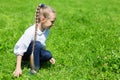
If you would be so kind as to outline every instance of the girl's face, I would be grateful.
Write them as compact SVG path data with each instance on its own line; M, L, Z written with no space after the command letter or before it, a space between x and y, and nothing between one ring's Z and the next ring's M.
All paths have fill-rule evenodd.
M56 18L56 14L54 13L49 13L50 17L49 15L49 18L44 18L42 22L41 20L41 26L43 29L50 28L52 28L50 27L54 25L54 22Z

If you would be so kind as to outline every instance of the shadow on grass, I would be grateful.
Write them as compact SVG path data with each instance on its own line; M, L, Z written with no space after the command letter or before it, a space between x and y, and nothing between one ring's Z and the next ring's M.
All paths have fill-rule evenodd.
M42 68L46 68L46 69L50 68L52 64L49 62L41 62L40 65L40 70ZM22 61L21 65L22 69L26 68L30 68L30 62L28 61Z

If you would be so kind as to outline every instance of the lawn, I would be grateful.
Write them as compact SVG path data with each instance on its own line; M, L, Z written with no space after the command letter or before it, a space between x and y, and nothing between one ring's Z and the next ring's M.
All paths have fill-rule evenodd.
M59 0L61 1L55 0L8 0L0 0L0 80L120 80L120 1L118 0ZM49 36L49 37L46 43L47 47L47 49L51 51L53 55L56 60L56 64L51 66L48 62L46 65L41 66L40 72L35 75L31 75L29 72L29 68L26 66L23 67L23 73L21 77L17 78L13 77L13 72L15 68L16 58L16 57L13 52L14 45L28 27L34 24L34 19L36 8L39 3L44 3L51 6L55 9L57 14L57 18L55 24L51 30Z

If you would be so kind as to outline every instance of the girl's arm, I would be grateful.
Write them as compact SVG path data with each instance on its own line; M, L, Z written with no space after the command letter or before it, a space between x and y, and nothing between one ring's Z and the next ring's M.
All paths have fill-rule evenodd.
M22 59L22 55L17 55L17 61L16 59L17 64L16 62L16 68L14 72L13 71L13 75L16 77L18 77L22 74L21 63Z

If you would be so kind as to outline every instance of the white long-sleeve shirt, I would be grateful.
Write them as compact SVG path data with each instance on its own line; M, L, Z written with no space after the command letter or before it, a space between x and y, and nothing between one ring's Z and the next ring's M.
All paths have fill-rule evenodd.
M33 26L29 27L24 33L21 37L17 42L14 48L14 52L17 56L18 54L23 56L24 54L27 50L29 46L30 43L32 43L30 42L34 40L35 26L34 24ZM47 45L45 43L48 36L49 30L50 29L45 29L43 32L38 29L37 30L37 34L36 38L37 36L36 41L39 41L42 45L43 46L45 47Z

